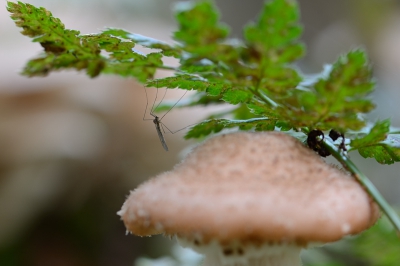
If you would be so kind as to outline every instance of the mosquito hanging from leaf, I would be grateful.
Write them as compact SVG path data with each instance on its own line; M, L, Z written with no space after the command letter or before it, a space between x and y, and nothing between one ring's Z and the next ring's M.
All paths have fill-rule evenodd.
M145 87L144 88L146 95L146 106L143 118L144 121L148 120L152 120L155 125L156 130L161 143L166 152L167 150L168 152L168 147L166 143L165 138L164 136L165 132L164 128L166 128L169 132L173 134L186 128L188 127L185 127L176 131L171 131L165 124L161 122L164 117L177 105L182 98L186 95L187 91L181 96L178 100L164 115L160 117L155 114L154 112L159 106L164 99L166 95L167 90L165 90L165 92L162 98L159 102L155 108L154 107L156 103L158 94L158 84L155 98L151 109L150 110L149 114L154 118L152 119L147 119L145 118L148 106L148 96L147 91Z

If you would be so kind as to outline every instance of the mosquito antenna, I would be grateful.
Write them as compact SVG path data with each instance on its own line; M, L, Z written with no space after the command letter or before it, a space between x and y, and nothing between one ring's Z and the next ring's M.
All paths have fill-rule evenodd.
M186 94L188 91L186 90L185 92L177 101L163 116L159 119L161 121L165 115L167 115L179 102Z

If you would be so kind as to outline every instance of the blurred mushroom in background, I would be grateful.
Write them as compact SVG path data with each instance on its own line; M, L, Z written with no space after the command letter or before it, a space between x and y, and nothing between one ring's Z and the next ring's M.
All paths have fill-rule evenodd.
M115 214L125 196L126 188L139 183L148 176L167 169L177 161L178 154L185 144L180 134L166 136L171 149L167 154L160 144L153 124L142 121L146 100L143 85L119 77L103 76L92 80L81 73L70 71L52 74L43 78L28 78L19 74L27 60L38 54L42 48L21 34L3 7L0 11L1 29L0 100L0 222L0 265L27 265L31 266L62 265L130 265L138 255L146 252L146 244L124 237L125 230ZM48 8L70 28L79 29L84 33L90 33L106 26L116 26L109 11L101 8L89 13L80 5L74 6L72 1L58 6L50 1L31 1L31 4ZM173 25L150 18L140 21L126 17L118 22L131 31L140 28L140 33L161 39L168 39ZM178 118L171 128L187 126L189 114ZM153 251L156 256L162 250L162 244L154 244L150 241L147 245L161 246ZM95 5L94 1L84 2L87 7ZM166 94L176 98L180 95L173 92ZM154 89L149 93L154 98ZM174 121L174 113L169 115ZM73 12L74 7L80 11Z

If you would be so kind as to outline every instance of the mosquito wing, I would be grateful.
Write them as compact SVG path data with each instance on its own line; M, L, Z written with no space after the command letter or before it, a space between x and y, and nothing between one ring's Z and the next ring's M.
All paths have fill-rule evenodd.
M160 141L163 147L166 151L168 151L168 147L166 143L166 142L161 130L161 126L160 123L155 123L155 125Z

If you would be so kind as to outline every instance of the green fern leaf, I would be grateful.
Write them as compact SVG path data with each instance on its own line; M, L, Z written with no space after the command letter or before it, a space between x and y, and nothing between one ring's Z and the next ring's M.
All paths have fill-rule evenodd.
M269 131L274 130L276 121L263 118L252 118L254 119L242 120L215 119L206 120L198 124L191 128L185 136L186 139L195 138L199 138L213 133L217 133L224 129L237 127L241 130L249 130L253 128L259 131Z
M131 33L121 29L109 28L101 33L103 34L116 37L126 40L130 40L134 43L139 44L147 48L154 49L159 49L163 55L171 57L180 58L181 52L180 47L176 46L172 46L164 42L145 36L138 34Z
M302 27L298 24L299 14L298 7L295 1L285 0L268 1L264 6L262 14L256 23L250 25L245 28L245 39L251 52L248 53L250 60L255 61L262 59L263 63L284 65L286 63L292 62L300 58L304 53L304 46L297 41L302 32Z
M365 53L360 50L355 50L342 57L327 71L325 70L322 77L305 89L303 88L291 91L287 97L283 97L277 101L282 107L278 110L285 118L297 127L301 127L318 128L322 130L328 130L334 128L343 132L347 130L358 130L365 126L365 121L360 117L359 113L366 113L372 110L374 106L370 100L365 97L372 91L374 84L372 81L371 71Z
M50 71L65 68L86 69L89 76L93 77L98 75L104 66L104 60L100 55L100 50L98 46L88 42L82 42L79 36L80 31L65 29L64 25L58 18L54 18L50 12L43 8L37 8L29 4L25 4L21 2L16 3L8 2L7 10L12 13L11 17L19 27L23 28L22 34L33 38L33 42L37 42L41 44L44 49L45 53L37 58L29 61L22 73L29 76L42 76L47 75Z
M184 45L184 50L189 53L209 56L210 54L214 54L219 42L225 39L229 32L227 27L218 23L219 16L214 7L210 2L200 2L196 4L193 4L189 2L181 2L176 7L176 17L179 30L174 33L174 39Z
M350 150L358 150L361 156L365 158L375 158L376 161L382 164L391 164L395 162L400 161L400 138L398 134L390 134L391 129L390 126L390 120L387 119L383 121L379 121L370 129L369 133L364 136L352 140L350 144L351 148Z
M370 130L368 134L360 138L357 138L352 140L350 146L351 144L352 149L357 149L368 146L374 145L386 139L387 135L390 131L390 120L388 119L383 121L378 121Z
M132 76L143 82L153 77L156 70L164 65L161 59L163 54L174 55L178 54L177 50L167 45L160 43L150 43L147 39L147 45L161 50L163 52L156 52L144 55L134 50L135 44L135 40L140 38L121 30L118 35L118 30L107 30L100 34L80 35L79 31L66 29L63 23L57 18L53 17L51 13L43 8L37 8L29 4L8 2L7 8L16 24L16 25L24 29L21 33L32 38L34 42L39 42L44 49L44 53L29 61L22 73L28 76L44 76L53 71L72 68L78 70L85 70L90 77L95 77L101 73L109 73L124 76ZM102 50L109 53L109 57L101 56ZM145 38L141 37L140 42L145 45ZM121 37L124 32L126 38Z

